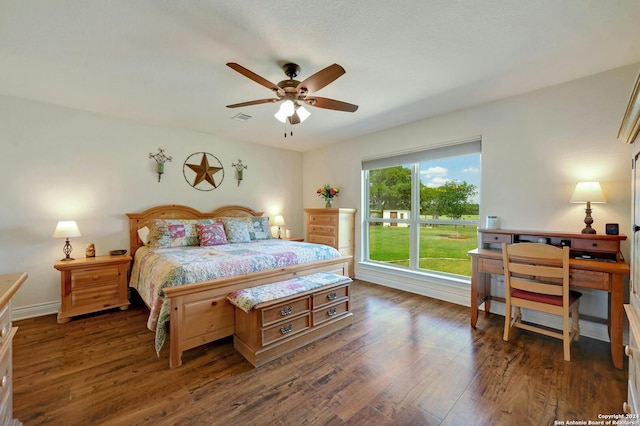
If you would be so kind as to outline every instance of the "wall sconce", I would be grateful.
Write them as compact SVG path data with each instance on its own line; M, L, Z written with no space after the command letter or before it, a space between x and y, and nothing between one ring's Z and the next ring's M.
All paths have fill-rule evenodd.
M243 179L243 171L249 167L247 166L242 164L242 160L240 159L239 158L237 163L232 163L232 168L233 166L236 170L236 175L237 183L238 187Z
M282 215L276 215L274 219L274 226L278 226L278 232L277 230L278 239L281 239L281 227L285 225L284 219Z
M55 238L66 238L65 246L64 244L63 249L63 253L65 254L65 258L61 259L63 261L75 260L69 256L72 251L72 247L69 240L69 237L80 237L81 234L77 225L75 221L59 221L55 229L53 236Z
M582 203L586 202L586 216L584 220L586 226L580 233L587 234L596 234L596 230L591 227L593 220L591 216L592 209L591 208L591 203L606 203L606 200L599 182L579 182L576 186L570 201L572 203Z
M164 172L164 166L165 162L172 162L172 157L164 155L164 150L158 147L158 153L154 154L150 153L148 158L155 160L157 164L158 182L161 180L161 176Z

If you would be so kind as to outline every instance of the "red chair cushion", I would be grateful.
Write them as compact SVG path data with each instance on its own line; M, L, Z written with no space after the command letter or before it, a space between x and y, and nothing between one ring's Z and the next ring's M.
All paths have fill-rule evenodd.
M553 305L558 306L562 306L562 296L556 296L530 292L517 289L513 289L511 293L512 297L528 300L535 302L544 303ZM582 294L576 291L570 290L569 293L569 301L570 305L580 298Z

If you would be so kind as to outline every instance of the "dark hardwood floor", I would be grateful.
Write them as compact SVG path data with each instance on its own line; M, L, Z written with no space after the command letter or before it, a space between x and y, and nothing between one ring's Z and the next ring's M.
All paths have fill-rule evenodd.
M503 317L481 314L476 330L469 326L469 308L358 281L352 286L353 324L342 331L255 370L233 347L232 339L225 339L185 352L182 367L169 370L167 346L158 359L153 348L153 333L146 329L147 309L139 303L126 311L118 310L77 318L67 324L57 325L55 315L13 322L19 329L14 341L14 415L26 425L170 424L191 425L316 425L553 425L556 420L598 420L598 415L619 413L626 398L626 371L613 369L607 343L585 338L572 345L572 362L563 362L562 341L519 330L511 343L502 341Z

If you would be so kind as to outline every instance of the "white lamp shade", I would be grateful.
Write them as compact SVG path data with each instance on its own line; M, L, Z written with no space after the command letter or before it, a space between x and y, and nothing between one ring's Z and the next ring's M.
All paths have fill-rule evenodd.
M572 203L583 203L587 202L596 203L606 203L606 200L599 182L579 182L576 186L570 201Z
M80 231L75 221L59 221L57 225L53 234L53 238L63 238L76 237L80 237L81 235Z
M274 219L274 226L284 226L285 224L284 219L282 215L276 215Z

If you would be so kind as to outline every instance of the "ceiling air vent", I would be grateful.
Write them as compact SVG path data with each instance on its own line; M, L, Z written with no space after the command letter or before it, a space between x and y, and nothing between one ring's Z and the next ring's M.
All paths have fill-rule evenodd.
M249 115L244 113L240 113L232 117L232 119L240 121L246 121L250 119L252 117Z

